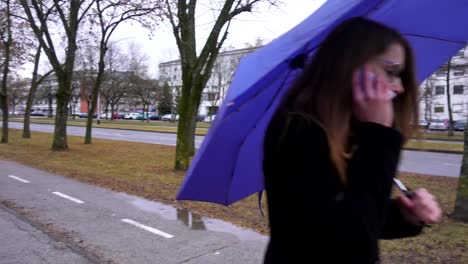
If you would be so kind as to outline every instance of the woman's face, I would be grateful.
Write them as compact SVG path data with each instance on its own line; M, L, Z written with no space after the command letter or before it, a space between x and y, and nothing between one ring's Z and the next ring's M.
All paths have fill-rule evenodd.
M394 93L398 94L402 94L405 90L402 83L401 77L400 75L405 66L405 51L403 47L399 44L391 44L384 53L378 56L372 60L368 63L372 69L378 76L382 76L384 80L386 80L389 85L389 87Z

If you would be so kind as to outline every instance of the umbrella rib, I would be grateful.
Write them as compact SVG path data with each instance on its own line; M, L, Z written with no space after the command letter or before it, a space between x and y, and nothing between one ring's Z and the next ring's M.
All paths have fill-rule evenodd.
M414 34L402 34L406 36L411 36L415 37L431 39L443 41L448 42L454 43L461 44L465 45L467 43L464 41L451 40L447 39L434 37L424 35Z
M275 100L274 100L278 94L284 87L285 84L288 79L289 75L291 74L292 70L293 69L289 68L281 85L280 85L270 101L264 112L264 113L268 111L272 105ZM246 140L255 128L255 126L254 125L254 129L250 129L250 132L242 139L237 152L236 159L234 164L234 168L230 179L228 187L232 185L232 180L234 179L235 171L236 173L236 168L235 164L237 164L239 156L239 153ZM267 89L263 89L258 93L257 93L255 97L259 97L257 96L262 92L266 90ZM228 199L227 203L230 199L230 191L227 198ZM273 81L277 79L272 80ZM228 190L230 189L229 187Z
M231 112L230 115L232 112L239 111L242 106L249 103L249 102L257 97L258 97L258 95L265 91L266 88L264 88L259 90L250 98L250 99L244 102L237 107L236 110ZM316 49L319 45L314 46L312 49L307 49L309 43L307 43L303 48L304 51L300 53L305 53L309 54ZM273 82L277 79L274 79L269 82L271 83ZM264 85L264 87L267 87L269 85ZM226 117L228 117L227 115Z

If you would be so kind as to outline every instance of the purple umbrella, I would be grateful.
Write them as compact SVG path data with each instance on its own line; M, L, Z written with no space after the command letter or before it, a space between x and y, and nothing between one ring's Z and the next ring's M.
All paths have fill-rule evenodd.
M294 28L265 46L246 56L239 65L225 99L213 124L195 157L176 198L180 200L192 200L212 202L227 205L264 189L262 168L264 132L283 95L291 82L300 72L305 61L313 55L315 50L327 34L340 22L352 17L361 16L380 22L397 29L409 40L415 52L418 82L421 82L468 43L468 0L447 0L443 1L433 0L329 0L322 7Z

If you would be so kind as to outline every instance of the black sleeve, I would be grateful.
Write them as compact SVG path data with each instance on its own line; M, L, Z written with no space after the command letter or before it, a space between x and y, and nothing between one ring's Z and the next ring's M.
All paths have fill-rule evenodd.
M399 206L396 200L392 200L390 203L387 216L381 237L383 239L392 239L408 237L415 236L421 233L423 226L421 225L413 225L407 222L404 217L400 210Z
M402 143L402 137L396 130L373 123L362 123L356 132L358 146L348 164L348 182L345 188L339 191L339 177L330 159L330 152L325 131L314 122L310 122L293 120L286 131L281 137L282 141L276 158L269 159L266 172L266 184L270 213L271 237L281 237L273 242L289 248L283 240L292 245L295 236L285 232L281 234L281 221L284 229L290 228L283 223L300 225L307 223L301 218L307 218L308 224L314 228L301 233L307 235L318 254L323 253L332 248L342 254L326 255L331 260L345 260L354 263L370 263L378 258L378 240L382 232L390 202L390 193ZM312 212L313 218L302 215L303 208L291 206L292 201L284 202L290 194L297 199L296 203L305 206ZM289 219L293 213L298 214L293 223ZM299 212L293 212L291 208L295 208Z

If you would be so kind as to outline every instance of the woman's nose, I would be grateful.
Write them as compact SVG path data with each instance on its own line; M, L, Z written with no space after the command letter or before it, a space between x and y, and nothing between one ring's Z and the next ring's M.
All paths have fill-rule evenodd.
M391 90L397 94L402 94L404 92L404 88L401 83L397 83L399 84L395 84L391 85Z

